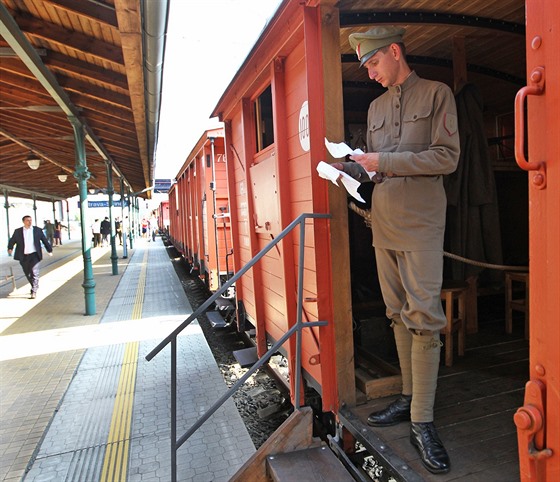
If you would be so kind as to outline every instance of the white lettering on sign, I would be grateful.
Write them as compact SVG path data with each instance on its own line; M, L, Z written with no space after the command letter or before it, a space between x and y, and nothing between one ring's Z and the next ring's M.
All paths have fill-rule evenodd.
M308 103L306 100L302 105L300 109L299 118L299 139L302 149L307 153L310 149L310 141L309 122L309 118Z

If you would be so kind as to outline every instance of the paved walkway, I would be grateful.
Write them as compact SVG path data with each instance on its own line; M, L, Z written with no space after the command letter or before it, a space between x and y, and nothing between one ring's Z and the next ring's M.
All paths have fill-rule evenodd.
M143 357L192 311L160 238L154 244L139 239L127 260L119 259L119 275L111 275L110 250L103 248L93 249L97 312L95 316L84 316L83 276L79 242L73 241L55 249L53 258L44 258L38 300L28 300L28 286L17 263L9 260L18 279L18 290L8 295L11 287L4 282L0 284L0 417L0 475L4 481L95 481L99 480L170 481L169 367L170 353L168 347L148 364ZM178 479L184 481L226 481L255 449L231 398L178 452ZM194 322L178 339L178 431L179 437L227 389L198 324Z

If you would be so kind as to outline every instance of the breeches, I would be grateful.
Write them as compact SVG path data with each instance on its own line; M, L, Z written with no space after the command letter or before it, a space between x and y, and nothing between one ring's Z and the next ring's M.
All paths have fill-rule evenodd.
M425 334L439 332L447 323L440 299L443 271L443 251L398 251L375 248L376 259L379 279L384 301L386 306L386 316L392 320L402 320L407 329L417 334Z

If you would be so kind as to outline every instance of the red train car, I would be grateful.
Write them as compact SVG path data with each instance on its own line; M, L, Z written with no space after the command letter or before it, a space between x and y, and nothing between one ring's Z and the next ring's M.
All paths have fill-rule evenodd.
M169 230L169 201L162 201L158 207L158 228L161 233L168 234Z
M558 248L560 214L558 110L560 67L555 56L560 47L558 29L559 7L553 0L484 2L340 0L283 1L212 113L224 123L228 191L227 211L232 213L228 246L234 246L234 272L238 272L279 236L286 236L236 283L237 300L242 302L245 318L256 326L256 347L260 356L302 317L306 321L326 320L328 325L303 330L301 363L305 386L319 394L318 414L331 422L329 428L342 459L355 455L357 440L382 467L382 480L518 480L557 481L560 477L560 434L559 337L560 252ZM450 334L445 340L450 362L441 367L436 407L440 431L453 460L451 474L433 476L423 469L401 426L380 429L366 426L367 413L387 403L386 397L401 391L398 364L378 285L370 232L355 209L349 210L346 192L318 176L316 169L320 161L332 161L325 149L324 138L362 148L369 103L384 91L368 80L348 42L348 34L386 23L405 26L408 61L420 76L446 83L453 89L459 103L465 84L473 85L484 103L480 116L467 122L486 136L480 147L487 161L479 179L466 178L465 190L483 185L495 217L485 226L499 234L485 243L486 231L473 243L481 258L467 251L451 253L468 259L447 264L445 275L468 283L459 313L449 312ZM171 194L173 236L187 258L196 263L207 254L197 234L204 229L199 210L203 192L195 180L196 162L209 140L205 134L179 174L177 187ZM504 273L527 265L529 275L521 277L527 288L529 310L515 314L513 334L508 320L513 304L509 295L520 291L504 283ZM296 342L290 340L281 348L289 363L292 399L303 390L297 384ZM284 235L283 230L305 212L330 216L305 221L305 241L296 233ZM460 318L460 336L467 330L465 353L453 351L454 322ZM445 240L451 249L468 243L461 230ZM299 268L303 268L302 314L297 314ZM458 221L459 212L452 205L448 210L448 230ZM467 216L488 216L470 211Z
M231 249L232 245L229 212L223 128L206 131L192 150L176 176L176 182L169 191L169 238L185 259L204 281L213 292L221 286L222 281L228 277L233 268L233 262Z

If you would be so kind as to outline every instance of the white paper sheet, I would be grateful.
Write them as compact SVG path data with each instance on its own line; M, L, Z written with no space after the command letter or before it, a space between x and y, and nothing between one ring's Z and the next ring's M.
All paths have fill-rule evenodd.
M332 157L337 158L342 158L347 155L358 154L363 154L364 152L359 148L352 150L347 144L343 142L339 143L334 143L329 141L325 137L325 144L328 150Z
M325 145L332 157L337 158L342 158L347 155L358 154L365 154L361 149L357 148L353 150L344 142L338 143L334 143L329 141L325 137ZM371 180L375 175L376 171L366 171Z
M320 177L329 180L338 186L337 180L340 179L347 192L360 202L365 202L361 195L359 194L358 189L360 183L344 172L333 167L329 164L322 161L317 166L317 171Z

